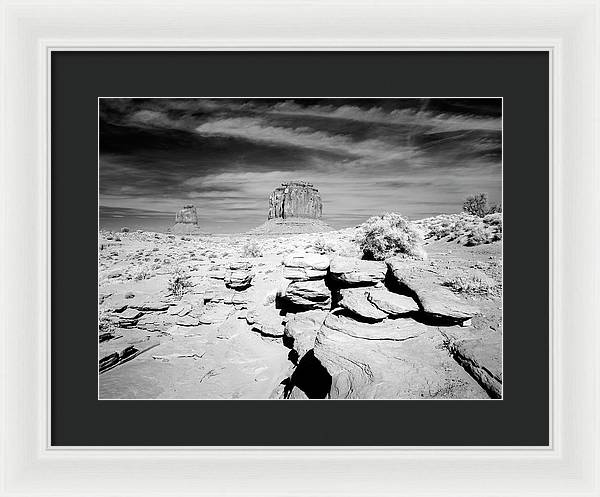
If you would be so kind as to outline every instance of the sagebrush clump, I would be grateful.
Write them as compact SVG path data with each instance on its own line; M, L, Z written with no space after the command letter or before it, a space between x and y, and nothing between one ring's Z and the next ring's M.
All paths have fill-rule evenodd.
M135 271L134 269L133 275L133 279L137 281L141 281L146 279L150 277L150 274L147 268L143 267L136 269Z
M168 290L176 297L181 298L185 292L187 288L192 287L191 281L191 277L187 274L183 268L177 267L173 272L169 280L168 285Z
M474 246L483 244L491 242L492 240L489 233L483 228L479 226L475 226L471 231L466 242L466 246Z
M104 309L100 309L98 313L98 330L99 334L113 333L115 329L115 325L113 320L111 317L109 312Z
M317 239L312 245L313 250L317 253L323 255L324 255L335 252L335 248L331 243L321 239Z
M457 275L446 280L443 284L458 293L485 295L489 295L495 292L496 286L495 281L491 278L484 275L477 275L467 274L465 275Z
M496 227L498 231L502 232L503 221L502 214L500 213L491 213L487 215L483 218L484 225L485 224L490 226L494 226Z
M365 259L376 260L383 260L396 255L405 255L422 259L426 259L426 253L423 247L424 240L421 231L408 220L396 213L387 213L383 215L371 217L361 227L362 233L357 240L362 251Z

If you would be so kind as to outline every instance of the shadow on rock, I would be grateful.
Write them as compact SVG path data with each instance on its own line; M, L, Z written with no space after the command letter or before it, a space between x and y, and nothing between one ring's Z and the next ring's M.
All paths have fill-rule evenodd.
M295 387L303 391L306 396L310 399L326 399L329 395L333 378L314 355L314 351L310 350L303 356L291 377L284 381L285 388L284 393L284 398L288 398L293 388Z

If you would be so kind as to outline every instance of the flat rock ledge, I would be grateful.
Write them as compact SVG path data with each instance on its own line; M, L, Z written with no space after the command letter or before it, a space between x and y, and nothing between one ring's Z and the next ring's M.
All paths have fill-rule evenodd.
M393 258L386 261L392 276L397 285L402 289L413 295L422 310L435 317L451 319L457 321L464 321L470 319L479 313L479 309L475 306L458 297L448 289L442 286L439 276L428 270L425 266L414 261L407 261L401 258L397 259Z
M388 269L385 262L375 261L370 261L354 258L338 256L332 258L330 266L330 272L333 279L344 285L371 285L384 281Z

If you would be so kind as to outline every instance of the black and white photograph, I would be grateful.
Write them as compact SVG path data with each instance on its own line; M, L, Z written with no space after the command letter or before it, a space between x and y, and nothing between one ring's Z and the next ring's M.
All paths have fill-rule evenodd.
M98 97L98 399L103 400L487 400L503 398L503 292L502 97L343 98L289 98L174 98Z

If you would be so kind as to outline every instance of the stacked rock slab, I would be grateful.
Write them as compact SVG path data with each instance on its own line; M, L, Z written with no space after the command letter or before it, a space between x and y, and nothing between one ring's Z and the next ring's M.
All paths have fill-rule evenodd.
M324 398L328 395L330 387L330 377L326 369L314 358L313 349L316 336L331 306L331 292L325 282L330 263L328 256L310 253L299 253L286 256L283 261L283 275L288 282L277 295L283 307L287 312L287 320L284 331L285 339L296 354L289 357L297 366L288 380L287 392L284 398Z
M331 293L324 280L330 263L328 257L323 255L302 253L289 255L283 260L283 276L291 282L279 293L279 298L291 306L302 310L321 309L329 309L331 305Z
M462 398L479 398L486 394L449 355L441 346L443 338L436 328L421 323L422 311L414 297L390 291L385 284L389 275L386 263L336 256L331 260L329 273L334 309L325 318L315 337L313 355L331 376L330 397L338 399L355 398L436 398L458 394ZM296 333L294 321L290 326L289 334Z
M337 256L331 260L330 271L332 278L344 286L365 285L373 285L384 280L387 272L387 267L385 263L380 261L370 261L347 257Z
M251 284L254 274L251 264L246 262L236 262L230 264L229 269L226 274L224 279L226 288L229 288L240 291L248 288Z
M269 206L268 219L283 218L281 219L296 218L307 218L320 219L322 214L322 202L318 190L310 183L303 181L293 181L284 183L273 191L269 198Z
M439 324L447 330L469 330L456 325L464 322L477 313L477 309L462 299L453 296L441 282L433 279L431 270L417 261L401 259L383 262L336 256L331 259L324 255L301 253L287 256L283 261L283 275L289 282L278 294L287 315L283 334L297 355L295 371L288 380L286 398L295 398L302 393L310 398L330 397L335 399L404 398L482 398L499 395L501 388L501 375L494 368L490 374L485 366L493 361L479 353L480 344L476 340L462 341L441 332L438 326L429 324L430 320L442 319Z

